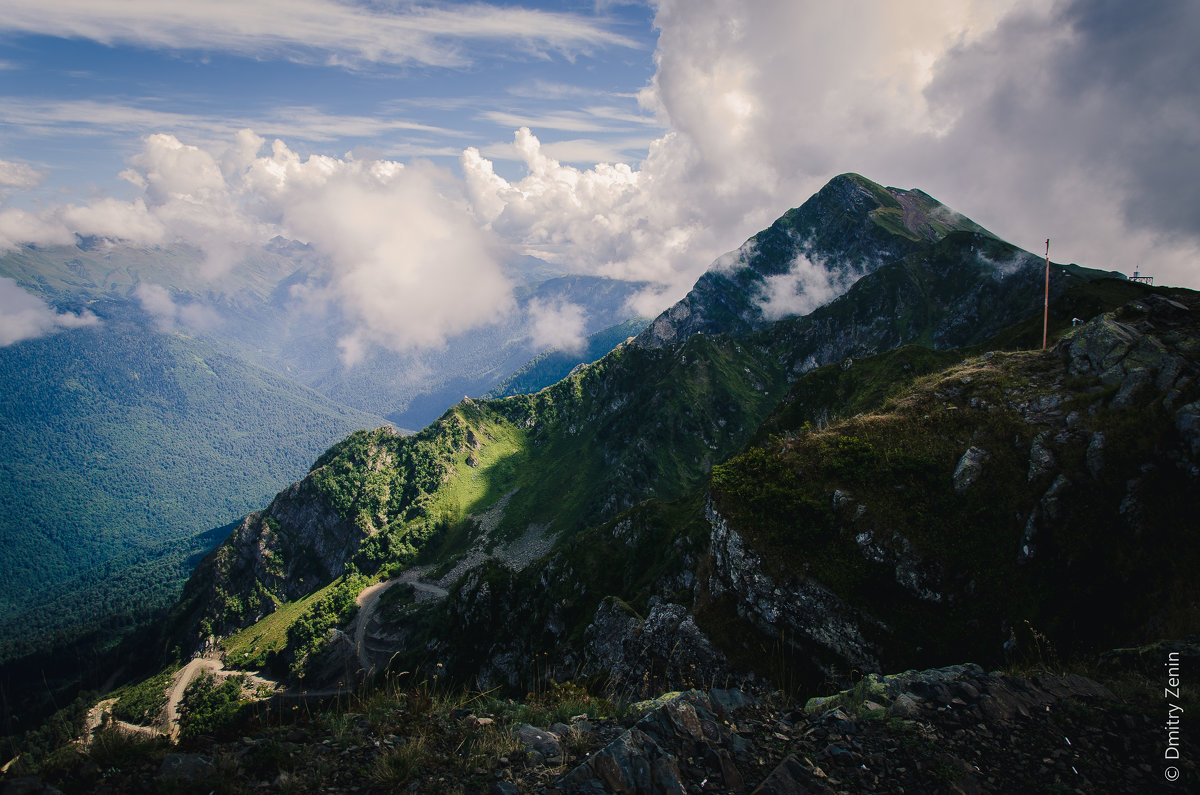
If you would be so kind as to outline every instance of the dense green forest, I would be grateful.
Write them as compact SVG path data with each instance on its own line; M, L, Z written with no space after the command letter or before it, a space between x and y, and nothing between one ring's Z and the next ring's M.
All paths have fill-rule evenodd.
M193 557L221 539L201 535L244 514L305 473L308 464L328 446L355 429L381 425L383 420L345 407L184 335L160 333L139 309L124 302L97 302L90 307L103 323L0 348L0 570L4 584L0 596L0 661L28 651L27 638L52 639L75 623L114 619L121 623L173 599Z

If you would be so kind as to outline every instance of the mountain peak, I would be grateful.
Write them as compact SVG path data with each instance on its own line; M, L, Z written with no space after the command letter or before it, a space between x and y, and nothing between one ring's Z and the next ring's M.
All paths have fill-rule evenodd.
M769 227L750 238L741 247L718 258L683 300L661 314L635 342L652 349L697 333L746 334L779 317L805 314L843 294L858 278L938 241L954 231L969 231L991 235L989 231L920 190L885 187L857 173L845 173L835 177L799 207L787 211Z

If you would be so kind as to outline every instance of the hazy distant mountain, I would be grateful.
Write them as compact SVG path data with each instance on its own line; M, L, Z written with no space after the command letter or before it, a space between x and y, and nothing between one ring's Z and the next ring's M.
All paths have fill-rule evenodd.
M236 349L247 360L296 381L346 405L385 417L403 428L420 428L465 395L482 395L541 352L538 342L530 336L531 307L575 307L580 314L580 340L633 318L626 301L645 286L641 283L567 274L534 257L519 257L504 269L514 286L515 309L499 320L450 337L444 346L401 354L376 347L352 365L346 365L339 342L354 330L357 321L334 304L308 301L307 296L327 285L324 263L310 247L278 238L262 249L239 252L239 262L216 278L203 253L185 246L139 247L111 241L83 239L75 246L25 247L0 257L0 274L50 300L79 304L98 299L136 299L154 314L158 325ZM607 351L592 351L592 359Z
M85 625L130 626L167 604L188 570L183 561L216 541L200 535L241 515L294 478L327 446L355 428L378 428L387 414L401 427L419 427L467 394L481 394L535 355L523 313L532 301L581 306L584 335L626 319L625 301L640 285L612 280L560 275L546 263L526 256L510 266L518 307L505 321L451 338L445 348L416 358L378 351L354 368L344 366L337 343L352 324L332 308L317 323L294 298L295 286L319 283L322 263L310 247L280 239L244 258L218 280L202 252L185 247L138 247L106 240L80 239L76 246L24 247L0 256L0 273L52 305L94 313L99 323L0 348L5 449L0 452L0 541L2 660L25 648L32 638L69 637ZM591 359L604 354L592 342Z
M0 562L4 585L0 592L0 613L6 644L60 627L61 614L30 619L28 611L55 600L67 583L91 581L86 575L117 560L140 565L145 557L170 551L169 544L223 525L302 473L305 463L352 429L378 427L384 420L340 405L200 341L182 335L161 333L137 306L121 302L93 302L100 324L0 348L0 434L5 440L0 459ZM142 616L163 603L176 583L169 577L132 592L80 598L77 617Z

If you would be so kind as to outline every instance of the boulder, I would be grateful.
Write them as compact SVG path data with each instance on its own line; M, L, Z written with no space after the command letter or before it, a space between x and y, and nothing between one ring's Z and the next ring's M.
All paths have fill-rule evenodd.
M990 460L991 456L986 450L972 445L961 457L954 472L953 481L955 491L961 493L970 488L980 477L983 473L985 463Z

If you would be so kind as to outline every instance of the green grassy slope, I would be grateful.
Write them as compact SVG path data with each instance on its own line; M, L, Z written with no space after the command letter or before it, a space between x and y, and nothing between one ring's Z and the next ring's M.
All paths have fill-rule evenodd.
M968 658L999 666L1009 626L1020 634L1021 649L1036 654L1031 628L1050 638L1064 657L1195 626L1194 596L1181 592L1195 553L1180 554L1170 540L1174 532L1194 533L1197 505L1187 472L1171 463L1179 440L1161 406L1148 412L1103 407L1113 393L1068 380L1057 354L1025 351L984 354L1014 335L1010 329L973 350L938 351L912 346L820 368L800 378L755 436L759 441L714 469L712 478L670 502L652 498L562 540L547 558L518 573L492 563L462 581L449 600L410 612L402 624L415 638L395 663L406 671L439 663L467 680L530 682L538 676L571 676L584 635L603 598L615 597L636 616L648 615L652 595L695 609L698 624L739 668L815 687L825 676L812 661L843 667L846 663L790 631L772 636L751 623L731 600L711 598L705 497L710 491L718 510L768 563L764 572L785 590L812 579L867 615L868 638L889 667L937 665ZM1028 477L1031 439L1047 427L1025 419L1022 406L1067 391L1056 422L1074 409L1082 418L1060 451L1061 469ZM1032 507L1042 512L1046 493L1061 470L1076 482L1058 509L1069 517L1040 536L1040 558L1019 563L1021 536ZM914 569L942 594L936 602L920 598L898 581L894 563L873 562L860 549L859 535L868 532L882 545L910 543ZM985 478L964 494L951 487L957 461L972 444L991 452ZM1114 463L1096 482L1086 473L1085 450L1093 430L1107 434ZM1067 307L1128 297L1127 290L1102 282L1082 284L1061 299ZM1121 507L1130 478L1144 481L1145 528L1132 535ZM1055 337L1070 330L1069 319L1050 328ZM838 488L849 502L839 508L832 495ZM1144 478L1146 465L1156 466L1154 479Z

